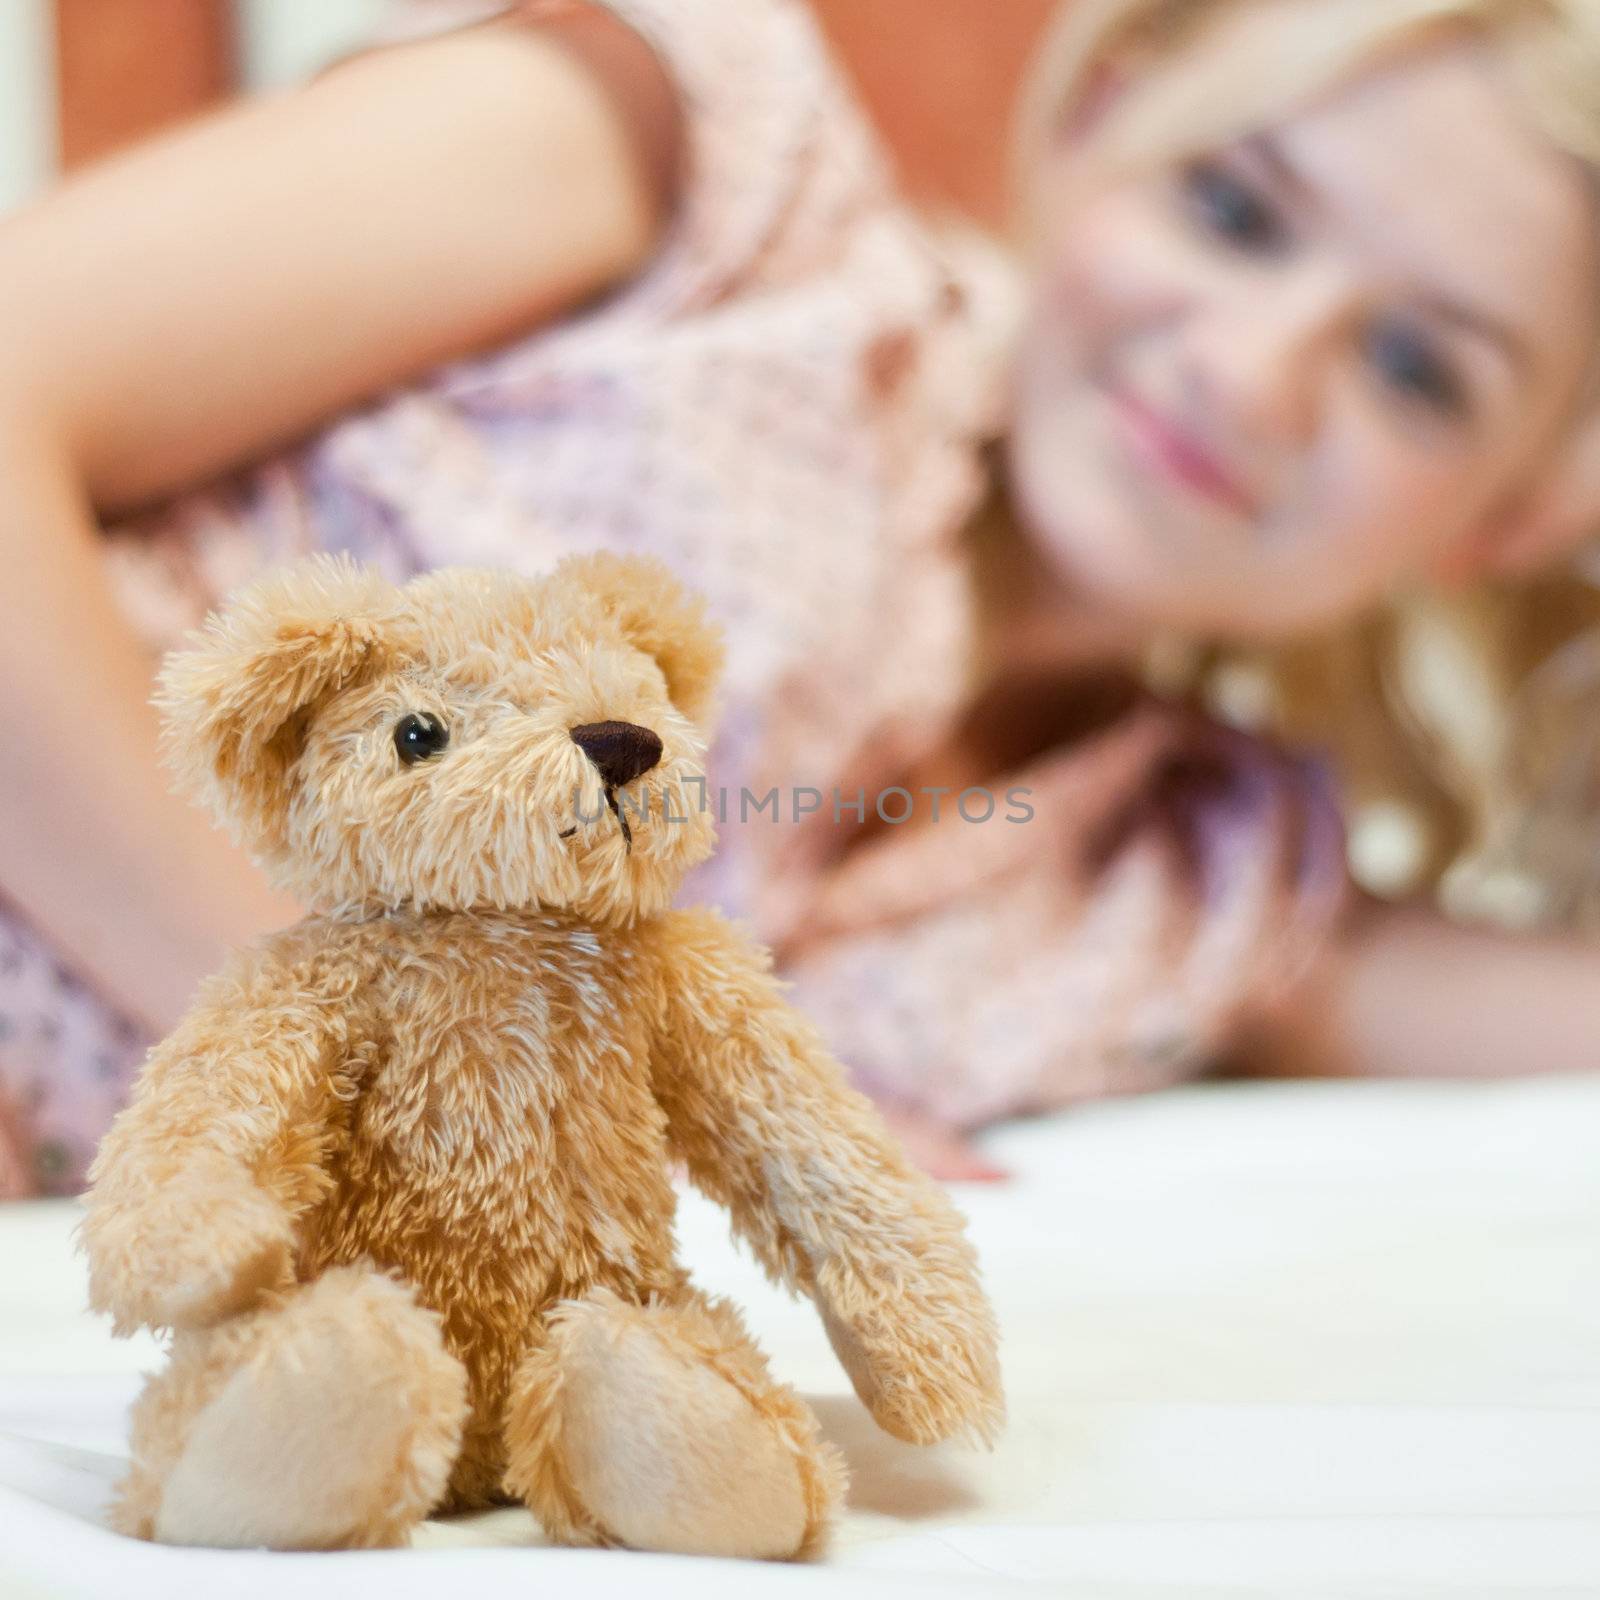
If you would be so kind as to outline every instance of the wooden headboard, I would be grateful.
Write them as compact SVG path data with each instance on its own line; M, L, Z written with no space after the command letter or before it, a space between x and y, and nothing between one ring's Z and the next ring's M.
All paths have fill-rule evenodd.
M104 154L163 125L193 113L228 94L236 82L236 24L231 0L53 0L59 148L63 167L71 167Z

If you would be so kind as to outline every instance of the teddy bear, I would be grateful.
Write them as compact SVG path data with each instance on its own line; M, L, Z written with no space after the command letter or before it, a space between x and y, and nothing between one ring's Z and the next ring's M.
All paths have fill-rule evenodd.
M698 1290L675 1254L674 1165L730 1212L734 1229L774 1279L810 1297L854 1389L880 1426L904 1441L992 1440L1003 1418L994 1323L959 1214L942 1191L913 1168L738 923L671 903L684 877L715 845L704 765L722 645L702 604L659 563L606 553L570 558L542 577L446 568L398 585L344 557L317 556L258 577L162 665L163 754L178 780L309 914L234 954L144 1063L131 1100L98 1151L81 1228L92 1302L119 1330L170 1330L169 1357L138 1398L112 1520L126 1534L184 1545L313 1549L398 1546L427 1515L523 1501L554 1541L753 1558L805 1558L820 1549L846 1484L842 1460L798 1395L773 1377L734 1306Z

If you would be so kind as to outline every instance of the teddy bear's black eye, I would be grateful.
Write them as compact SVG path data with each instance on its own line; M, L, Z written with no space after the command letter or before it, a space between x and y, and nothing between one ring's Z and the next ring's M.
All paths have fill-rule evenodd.
M401 719L395 728L394 741L401 760L409 766L436 756L448 743L448 730L438 718L429 713L410 713Z

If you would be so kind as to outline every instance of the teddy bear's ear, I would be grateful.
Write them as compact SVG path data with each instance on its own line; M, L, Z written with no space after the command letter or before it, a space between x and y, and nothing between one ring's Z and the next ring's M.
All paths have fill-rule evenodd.
M396 611L397 590L374 571L342 557L317 556L278 569L240 590L163 664L155 699L163 718L163 755L185 793L207 805L247 846L269 852L279 844L288 801L286 778L303 742L310 715L319 701L380 664L386 653L385 625Z
M710 617L703 599L686 588L663 562L651 557L600 552L567 558L556 567L554 583L567 584L591 598L634 646L651 656L662 669L673 704L691 720L707 728L715 707L715 693L725 661L721 629Z

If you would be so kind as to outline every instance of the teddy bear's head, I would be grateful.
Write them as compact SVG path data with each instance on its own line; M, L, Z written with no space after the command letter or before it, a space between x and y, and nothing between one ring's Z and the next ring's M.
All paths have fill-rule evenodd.
M711 697L722 665L721 641L700 605L655 561L602 554L568 559L542 580L480 570L444 569L398 587L342 558L321 556L279 570L240 592L162 672L158 700L165 718L165 754L183 789L207 805L280 885L313 909L541 907L568 910L599 922L626 922L665 908L688 869L711 853L714 829L703 777Z

